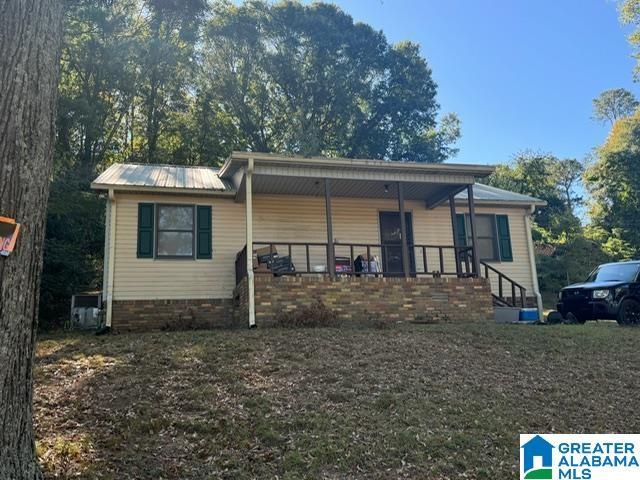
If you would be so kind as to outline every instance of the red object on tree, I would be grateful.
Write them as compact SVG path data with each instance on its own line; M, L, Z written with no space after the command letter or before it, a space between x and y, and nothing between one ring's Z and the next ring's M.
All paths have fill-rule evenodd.
M0 216L0 256L8 256L14 249L20 230L20 224L13 219Z

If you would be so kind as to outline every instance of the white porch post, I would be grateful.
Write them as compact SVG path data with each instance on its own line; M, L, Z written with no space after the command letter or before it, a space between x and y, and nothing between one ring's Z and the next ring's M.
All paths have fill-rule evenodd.
M532 236L530 220L531 215L534 213L536 207L532 207L531 213L525 216L525 226L527 238L527 245L529 256L530 265L534 294L536 298L536 304L538 312L538 319L543 322L544 319L544 312L542 298L539 290L539 286L536 263L535 260L535 254Z
M112 322L113 288L114 283L115 253L116 221L116 212L117 210L114 191L110 188L108 195L107 213L108 217L106 222L107 234L105 239L106 253L108 257L106 267L106 309L106 326L111 328Z
M254 168L254 163L253 158L249 158L245 175L245 194L246 216L246 266L247 278L249 327L252 328L256 327L255 320L255 291L253 265L253 233L252 210L252 176Z

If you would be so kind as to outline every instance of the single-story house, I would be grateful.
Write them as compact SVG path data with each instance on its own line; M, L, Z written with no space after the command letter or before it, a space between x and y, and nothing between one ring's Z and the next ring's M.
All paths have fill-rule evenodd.
M198 321L212 326L234 324L253 326L268 324L280 314L320 300L345 320L376 315L402 320L475 321L493 317L494 307L541 306L530 226L530 215L544 202L531 197L476 183L494 170L491 166L447 163L441 164L319 157L308 158L249 152L234 152L220 168L135 164L113 164L92 183L92 189L108 192L105 245L103 293L107 325L123 330L160 328L171 323Z

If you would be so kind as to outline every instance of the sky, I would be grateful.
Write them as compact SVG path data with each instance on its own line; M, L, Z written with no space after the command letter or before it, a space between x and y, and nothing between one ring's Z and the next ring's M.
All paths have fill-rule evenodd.
M507 162L518 152L528 149L553 154L561 158L585 159L607 137L608 127L592 119L592 100L602 91L613 88L627 88L640 98L640 85L633 82L634 59L626 37L630 28L619 25L616 1L611 0L333 0L355 19L384 32L391 43L409 39L419 44L438 85L438 99L442 113L456 112L462 121L462 137L458 144L461 152L451 161L469 163L494 164Z

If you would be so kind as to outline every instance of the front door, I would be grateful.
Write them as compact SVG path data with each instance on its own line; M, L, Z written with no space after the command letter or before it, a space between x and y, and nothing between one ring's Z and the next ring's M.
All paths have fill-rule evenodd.
M384 273L394 276L400 276L404 274L402 258L402 244L401 235L400 216L399 212L380 212L379 217L380 233L382 248L382 260ZM413 243L413 235L412 216L410 212L405 212L407 236L407 240L409 247L410 272L415 272L415 258L414 249L410 247Z

